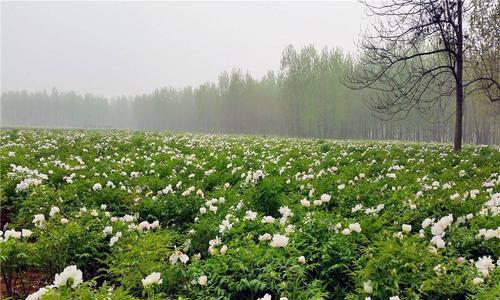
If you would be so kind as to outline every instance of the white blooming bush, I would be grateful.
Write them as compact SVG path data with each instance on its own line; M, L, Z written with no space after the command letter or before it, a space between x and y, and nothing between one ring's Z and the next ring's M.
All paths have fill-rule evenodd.
M383 142L362 142L114 131L85 131L5 130L0 133L1 218L0 253L4 297L37 299L413 299L498 299L500 232L500 150L496 147L468 146L458 155L447 144L414 144Z

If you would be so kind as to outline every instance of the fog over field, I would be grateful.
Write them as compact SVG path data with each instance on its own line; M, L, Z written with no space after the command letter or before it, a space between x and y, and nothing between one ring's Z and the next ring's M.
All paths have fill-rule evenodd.
M394 115L373 108L371 101L379 97L377 89L352 90L345 82L349 71L363 65L360 47L363 35L374 28L368 16L369 8L356 1L334 1L309 3L253 2L2 2L1 40L2 77L1 126L6 127L16 126L59 128L106 128L254 134L353 139L393 139L447 142L454 138L454 95L433 91L425 94L433 102L416 98L410 91L402 91L402 100L410 103ZM463 140L467 143L498 144L500 140L499 106L480 95L467 95L463 111ZM451 76L445 81L454 82ZM394 76L404 73L399 70Z
M40 91L56 87L60 90L94 94L107 97L140 95L165 86L180 88L187 86L197 86L209 81L215 81L221 72L239 68L260 79L268 70L279 71L281 53L290 43L299 48L313 43L320 50L323 46L343 48L347 51L355 51L355 43L360 32L363 9L361 5L354 1L312 3L242 2L238 3L210 2L201 3L163 2L2 2L2 91L17 90Z

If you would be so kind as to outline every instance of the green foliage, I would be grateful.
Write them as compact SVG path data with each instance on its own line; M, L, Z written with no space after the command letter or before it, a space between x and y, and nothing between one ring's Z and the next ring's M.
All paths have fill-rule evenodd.
M251 192L246 196L252 200L252 204L258 211L262 212L267 215L270 215L275 217L279 215L278 211L281 205L281 193L283 189L283 184L279 178L275 178L271 179L267 178L264 178L257 184L254 190L250 189L247 191Z
M172 226L180 226L187 227L193 222L194 216L196 214L201 203L198 199L184 199L180 200L176 197L168 195L154 199L146 199L139 204L138 210L142 219L151 221L158 220L163 225Z
M304 299L384 299L395 296L405 299L493 299L498 295L500 244L497 234L500 220L497 214L499 189L498 166L500 152L494 147L467 147L457 155L449 145L363 142L180 134L103 131L6 131L0 133L1 200L8 213L2 212L2 223L6 224L0 248L2 278L10 297L20 298L54 284L41 299L258 299L269 293L273 298ZM54 279L71 266L82 272L82 282L72 288L67 282L57 286ZM442 236L445 248L438 248L433 239L433 227L442 217L453 215ZM425 219L434 219L434 223L422 228ZM159 279L153 276L149 285L145 278L157 272Z
M163 291L172 291L178 288L177 283L180 279L178 272L169 262L169 257L173 251L172 241L174 236L168 231L163 230L156 232L149 232L142 235L132 235L123 237L118 243L118 247L114 247L112 251L104 262L103 271L103 275L113 283L118 284L135 295L140 296L143 289L141 284L141 280L152 272L161 272L164 277Z
M25 280L23 273L28 270L39 267L40 260L37 252L33 244L18 241L11 238L8 240L0 243L0 257L1 273L2 279L5 284L5 289L8 294L13 295L17 292L22 296L26 296L26 292L30 284L29 280ZM16 287L17 285L21 286L20 290L16 291Z
M63 226L56 221L49 222L42 231L38 233L39 237L35 243L40 257L42 267L47 277L51 277L69 265L76 265L84 272L90 276L96 275L100 264L99 261L105 257L105 253L107 246L102 233L102 224L90 216L86 216L77 221L73 221Z

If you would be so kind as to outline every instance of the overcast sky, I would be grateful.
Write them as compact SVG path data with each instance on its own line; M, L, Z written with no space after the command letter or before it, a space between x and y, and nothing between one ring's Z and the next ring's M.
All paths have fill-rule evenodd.
M215 81L222 71L240 68L259 78L269 70L278 70L282 50L289 44L299 47L309 44L319 47L340 47L352 52L359 35L363 11L361 5L354 1L320 2L316 3L278 2L271 3L257 2L100 2L1 2L1 60L2 90L41 90L56 87L60 90L72 90L82 93L88 92L108 96L143 94L164 86L182 87L188 85L198 85L207 81Z

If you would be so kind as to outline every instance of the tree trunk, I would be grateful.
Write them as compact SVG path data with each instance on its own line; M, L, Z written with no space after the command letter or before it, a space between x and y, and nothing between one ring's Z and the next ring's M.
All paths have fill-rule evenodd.
M463 104L464 100L463 91L462 74L463 76L463 43L462 20L462 10L463 2L460 0L458 2L458 13L457 36L457 42L456 65L456 104L455 125L454 148L455 151L460 151L462 146Z

